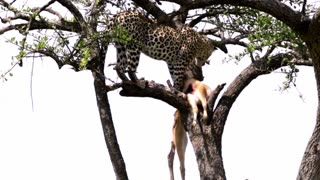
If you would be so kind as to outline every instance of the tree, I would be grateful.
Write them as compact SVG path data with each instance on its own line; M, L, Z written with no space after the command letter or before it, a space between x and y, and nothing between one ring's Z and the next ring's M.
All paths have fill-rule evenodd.
M112 5L120 9L130 7L143 9L157 19L159 23L173 26L176 16L180 23L185 23L191 26L196 26L204 22L212 25L209 29L205 29L199 32L219 38L219 44L226 45L234 45L243 46L244 52L234 58L239 60L243 57L249 56L253 62L243 70L227 88L212 111L212 122L208 125L202 124L200 128L191 127L191 121L186 122L190 140L193 144L199 167L201 179L226 179L221 153L221 140L228 114L233 104L239 95L250 83L254 79L261 75L266 74L285 66L290 66L282 71L288 75L284 88L294 85L294 76L297 71L297 65L305 65L314 67L318 90L318 102L320 98L320 82L319 78L320 69L317 31L319 27L318 18L319 13L310 11L305 1L249 0L238 1L234 0L224 1L217 0L207 1L168 1L179 5L180 8L169 15L159 8L160 0L155 3L145 0L134 0L133 4L122 1L96 1L92 2L52 0L40 8L19 10L14 6L15 1L11 2L0 1L2 8L9 12L6 17L1 17L2 23L7 25L0 30L0 34L17 29L22 35L21 41L13 38L9 41L19 46L19 53L16 57L16 64L21 64L24 57L31 54L39 54L51 57L61 67L69 63L77 72L86 67L92 72L97 102L105 138L111 159L117 179L128 179L123 158L118 145L108 100L108 91L121 87L120 95L124 96L145 97L150 97L162 100L178 109L187 117L188 113L188 105L185 100L160 84L149 82L147 88L141 89L131 82L116 83L110 86L106 85L104 72L105 62L105 56L107 49L107 40L100 31L99 22L103 16L107 16L106 10L108 5ZM320 113L320 108L318 107L317 123L303 158L297 179L318 179L319 174L318 149ZM67 9L72 15L71 19L62 16L50 6L54 3L58 3ZM79 10L78 6L86 7L86 14L88 18ZM44 11L56 17L52 20L46 17ZM221 89L221 85L216 89L217 95ZM29 44L30 38L34 42Z

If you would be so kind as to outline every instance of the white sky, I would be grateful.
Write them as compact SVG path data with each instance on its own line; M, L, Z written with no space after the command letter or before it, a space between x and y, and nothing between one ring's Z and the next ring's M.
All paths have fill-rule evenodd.
M17 67L7 82L0 82L0 179L12 180L29 179L37 180L74 179L82 180L92 179L96 180L115 179L112 167L104 140L95 98L92 79L90 71L74 72L67 66L59 70L53 60L46 59L42 60L37 59L34 66L33 85L34 112L32 112L30 89L31 60L25 62L23 68ZM297 82L298 88L305 98L303 102L299 97L299 93L294 89L284 92L276 91L284 80L284 75L275 73L257 78L242 93L232 108L227 121L223 138L223 156L227 179L274 180L292 179L296 177L302 156L314 126L317 106L315 81L312 67L300 67ZM161 101L148 98L134 98L120 97L117 90L109 94L113 118L117 133L120 146L126 165L129 178L135 180L156 180L169 179L169 173L167 165L167 157L170 147L174 109ZM213 88L218 84L225 82L229 84L243 68L248 65L250 61L244 61L237 65L233 63L221 63L225 55L217 50L211 57L211 65L205 67L205 82ZM155 61L143 56L138 71L138 76L164 84L170 77L165 63L161 61ZM199 179L198 170L190 142L186 154L186 180ZM2 57L0 63L0 74L10 68L11 56L16 54L15 47L6 45L1 38L0 51ZM115 51L110 45L107 64L116 60ZM175 167L176 178L180 180L178 159L176 156ZM107 68L106 73L113 78L115 74L112 68Z

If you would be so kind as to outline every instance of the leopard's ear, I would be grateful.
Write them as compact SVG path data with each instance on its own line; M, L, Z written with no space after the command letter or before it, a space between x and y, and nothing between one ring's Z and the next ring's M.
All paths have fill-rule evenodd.
M228 51L225 45L226 44L221 41L217 41L210 39L211 42L213 46L218 48L224 52L224 53L228 53Z

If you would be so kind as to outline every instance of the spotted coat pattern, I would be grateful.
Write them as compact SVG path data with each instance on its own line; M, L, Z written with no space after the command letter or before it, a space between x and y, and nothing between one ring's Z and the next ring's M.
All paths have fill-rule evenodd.
M203 66L215 48L210 39L203 35L201 35L195 31L190 27L185 25L178 28L174 28L163 25L159 25L154 21L145 17L144 15L136 11L127 11L116 14L107 24L107 31L112 32L119 27L127 33L131 40L126 42L116 41L114 42L117 50L117 64L115 68L119 77L123 80L128 80L125 74L127 71L131 80L137 81L138 80L135 74L138 65L141 52L157 60L163 60L167 63L170 74L174 83L174 87L180 90L183 85L184 78L184 74L191 63L195 63L199 66Z

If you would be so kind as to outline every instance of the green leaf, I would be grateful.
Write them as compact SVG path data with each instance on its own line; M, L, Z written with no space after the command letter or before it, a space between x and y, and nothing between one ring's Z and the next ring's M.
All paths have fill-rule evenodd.
M15 56L18 61L20 61L24 58L27 53L26 51L22 50L21 50L17 56Z
M83 49L82 50L82 56L79 66L81 67L78 67L82 70L86 69L88 63L91 56L90 51L90 49L89 48L85 48Z
M46 36L42 37L41 37L38 43L39 44L35 44L35 48L38 49L44 49L46 46L48 42L46 41L48 41L48 37Z

